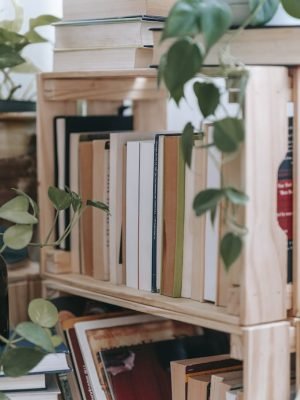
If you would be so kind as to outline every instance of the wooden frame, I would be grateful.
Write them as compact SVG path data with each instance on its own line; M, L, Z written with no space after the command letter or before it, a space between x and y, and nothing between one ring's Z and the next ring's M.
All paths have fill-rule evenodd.
M288 356L292 335L287 320L286 239L277 222L276 196L278 166L285 156L287 149L287 128L286 109L290 94L289 69L284 67L250 67L251 78L247 90L245 107L246 123L246 141L242 157L236 160L235 169L239 172L233 175L233 182L244 182L244 189L251 199L243 216L250 233L245 237L245 250L243 256L228 276L223 275L231 298L226 308L187 299L175 299L97 281L89 277L65 273L57 275L47 272L45 265L47 250L42 250L42 271L44 290L57 290L115 304L139 311L171 318L230 333L232 341L232 356L244 360L245 400L262 399L282 400L288 397L288 372L282 378L277 367L281 362L280 357L285 353L283 367L288 369ZM52 157L53 153L52 125L54 116L60 114L70 115L76 113L76 101L87 100L89 114L113 112L124 99L133 100L135 130L162 130L166 128L166 91L157 89L156 72L149 70L131 71L105 71L97 73L59 73L41 74L38 81L38 137L39 201L43 218L41 222L41 236L44 237L51 223L53 214L46 196L48 186L53 184L54 169ZM272 356L274 361L273 368L264 376L265 361ZM298 289L294 297L294 316L299 312L300 297ZM282 381L278 394L274 394L273 387L280 377ZM267 379L267 384L260 388L259 373ZM300 80L296 69L294 77L300 90ZM256 362L259 356L263 360L260 367ZM298 132L298 119L295 123ZM257 353L257 358L252 357Z

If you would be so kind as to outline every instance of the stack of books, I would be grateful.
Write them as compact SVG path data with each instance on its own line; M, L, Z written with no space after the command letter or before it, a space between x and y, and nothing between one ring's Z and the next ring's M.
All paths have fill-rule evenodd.
M146 68L151 64L153 56L153 36L151 28L162 28L164 20L175 0L121 0L110 2L106 0L89 0L83 3L79 1L63 0L63 20L55 25L55 34L54 63L53 67L54 71L90 71L110 69L123 69Z
M56 353L52 353L46 354L44 358L26 375L18 377L11 377L5 376L1 370L0 375L0 392L4 392L9 399L32 400L57 400L61 398L60 395L61 393L59 381L61 376L63 376L70 371L69 357L67 348L65 345L61 345ZM32 346L29 342L21 341L18 345L23 347L26 346Z

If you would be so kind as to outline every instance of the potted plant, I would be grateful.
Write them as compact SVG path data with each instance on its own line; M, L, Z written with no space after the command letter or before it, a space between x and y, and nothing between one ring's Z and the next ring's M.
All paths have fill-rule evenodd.
M35 18L30 19L28 29L25 33L21 33L24 21L24 14L23 9L15 0L11 0L14 11L14 18L0 21L0 112L6 112L35 111L35 103L26 97L26 90L19 84L15 82L14 78L15 74L19 73L34 74L38 72L38 68L29 60L23 55L23 50L33 44L47 42L47 40L37 32L36 28L50 24L59 20L58 18L52 15L41 15Z
M7 251L19 251L29 246L39 247L56 246L70 234L72 227L76 224L88 206L95 207L107 213L109 208L102 202L88 200L84 203L79 195L72 191L49 187L48 196L55 210L53 224L44 240L39 243L31 243L34 227L39 221L39 210L35 201L25 193L19 190L15 190L16 196L0 207L0 218L6 221L10 224L1 235L2 241L0 248L0 345L0 370L2 369L7 376L17 376L24 375L36 365L47 353L55 351L55 347L59 345L61 341L51 330L57 322L57 312L54 306L46 300L36 299L31 302L28 310L31 321L23 322L17 325L14 331L10 333L8 315L8 292L6 259ZM71 207L73 211L71 221L58 240L53 241L52 236L59 213ZM15 346L21 337L33 344L33 348ZM5 395L0 393L0 399L6 399Z

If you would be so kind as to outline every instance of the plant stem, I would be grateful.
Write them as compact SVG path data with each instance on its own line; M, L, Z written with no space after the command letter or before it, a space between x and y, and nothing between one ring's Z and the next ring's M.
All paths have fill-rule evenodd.
M55 217L51 227L49 231L45 240L45 243L43 244L47 245L51 236L52 233L56 225L57 220L58 220L59 213L58 209L55 214Z

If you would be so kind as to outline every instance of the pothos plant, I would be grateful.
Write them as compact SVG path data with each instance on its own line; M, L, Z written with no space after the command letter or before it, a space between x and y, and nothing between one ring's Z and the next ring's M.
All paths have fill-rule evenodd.
M252 12L239 29L231 30L232 12L227 2L223 0L179 0L172 8L166 21L161 41L172 38L173 42L166 54L161 57L158 76L159 82L163 81L170 94L171 98L178 104L185 99L184 89L186 84L196 77L201 79L193 84L193 91L199 107L199 126L195 127L190 121L186 124L182 133L182 150L184 159L187 165L191 166L192 151L196 141L203 138L203 124L208 123L212 125L212 142L199 146L208 151L214 147L221 153L221 161L218 165L221 177L221 185L217 188L208 188L198 193L193 202L193 207L197 217L209 212L213 224L218 208L222 208L222 215L227 231L220 241L220 254L227 271L241 254L243 246L243 240L247 232L247 227L241 224L237 217L238 209L245 206L249 197L239 187L225 186L222 171L222 165L237 156L245 139L245 133L243 113L244 97L249 75L246 66L234 58L230 53L230 44L241 31L251 23L255 25L271 18L281 1L284 8L291 16L300 18L300 2L296 0L249 0ZM226 82L226 87L234 86L238 93L238 112L233 116L228 112L222 101L222 94L220 89L206 72L204 68L206 58L211 49L227 33L226 43L219 54L218 76L223 77ZM218 119L217 112L221 107L225 115Z
M76 224L88 206L95 207L107 213L109 209L103 202L88 200L84 203L78 194L69 190L62 190L55 187L49 187L48 196L55 210L55 215L52 226L43 241L37 243L32 241L34 226L39 222L39 209L35 201L25 193L19 190L15 190L17 196L0 207L0 218L10 224L2 235L3 244L0 250L1 259L7 248L16 251L28 246L36 246L41 247L58 245L70 234L72 227ZM14 377L26 374L48 353L55 352L55 348L61 343L61 338L52 331L58 319L58 313L53 304L43 299L35 299L29 304L28 313L31 321L21 322L9 335L0 335L1 346L0 347L0 369L8 376ZM59 213L69 208L73 210L70 222L58 240L51 240ZM9 399L5 394L0 393L0 400ZM0 293L0 310L3 305L2 293ZM24 340L32 344L32 346L23 346Z

